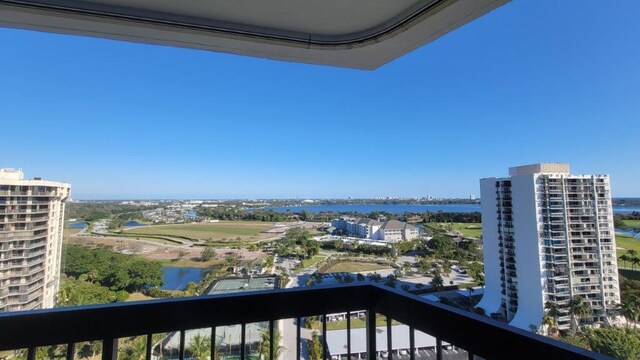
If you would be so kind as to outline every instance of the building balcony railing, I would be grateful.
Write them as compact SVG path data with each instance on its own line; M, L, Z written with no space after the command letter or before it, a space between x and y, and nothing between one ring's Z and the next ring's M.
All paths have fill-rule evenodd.
M270 339L274 339L275 322L281 319L297 319L292 330L282 336L296 339L297 348L291 352L289 360L301 358L301 318L320 315L326 325L327 314L348 313L366 310L365 353L367 359L378 359L376 314L387 316L387 358L392 359L392 319L409 326L408 359L420 357L415 347L416 330L434 336L436 357L443 359L443 341L467 351L469 360L479 356L485 359L537 358L564 359L606 359L607 357L564 343L503 324L485 317L453 308L393 289L377 285L343 285L197 297L87 306L75 308L62 308L0 314L0 351L27 348L32 359L37 347L61 344L67 344L67 359L73 358L74 344L86 341L102 341L102 359L116 359L118 339L133 336L147 336L146 359L152 359L152 334L174 332L179 339L178 359L186 359L185 334L190 329L210 328L214 337L216 327L240 324L242 330L240 338L240 359L247 358L244 327L250 323L267 322ZM351 324L347 320L346 351L349 359L352 354ZM269 359L274 359L273 355L278 344L269 341ZM326 343L322 350L324 359L332 358ZM327 340L327 327L323 326L320 337ZM216 358L214 345L211 358Z

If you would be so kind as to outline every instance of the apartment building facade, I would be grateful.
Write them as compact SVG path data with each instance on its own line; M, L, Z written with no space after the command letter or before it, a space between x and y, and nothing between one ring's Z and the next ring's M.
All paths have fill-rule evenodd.
M345 217L337 219L331 221L332 227L341 230L345 235L366 239L388 242L397 242L405 240L412 240L419 237L419 229L410 224L396 220L381 221L368 218L352 218Z
M561 314L557 320L559 329L566 330L572 326L569 305L570 300L579 295L592 308L592 314L584 319L587 323L608 321L610 312L620 301L610 184L608 175L571 175L568 164L552 163L543 163L510 168L509 177L481 179L483 242L486 285L483 298L479 305L488 313L498 313L512 325L524 329L529 329L532 324L538 327L545 312L545 302L555 303Z
M65 205L65 201L69 198L70 184L43 180L39 178L25 180L22 170L0 169L0 312L50 308L54 306L59 288Z

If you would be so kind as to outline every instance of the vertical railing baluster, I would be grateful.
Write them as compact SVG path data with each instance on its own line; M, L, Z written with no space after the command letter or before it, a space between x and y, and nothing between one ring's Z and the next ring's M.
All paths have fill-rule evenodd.
M302 318L297 318L296 325L296 358L297 360L301 360L301 324Z
M409 332L410 352L410 359L408 360L415 360L416 355L415 354L416 350L415 349L415 330L413 326L410 326L409 328Z
M212 326L211 331L211 352L210 350L211 355L211 359L216 359L217 353L216 334L216 326Z
M106 338L102 340L103 344L102 355L102 360L117 360L118 344L118 340L116 339L110 338Z
M370 309L367 311L366 318L367 324L366 328L367 336L366 335L367 341L367 359L376 359L376 313Z
M243 323L241 326L241 337L240 358L241 360L245 360L245 350L246 344L245 340L246 332L246 324Z
M269 360L276 360L274 357L274 351L275 345L274 346L275 339L275 335L274 337L275 332L274 325L275 325L273 320L270 320L269 323L270 343L269 341Z
M28 348L27 355L27 360L35 360L36 348L31 347L33 348Z
M347 328L347 360L351 360L351 312L347 310L346 316L347 316L346 320Z
M392 326L392 320L390 316L386 316L386 320L387 338L387 344L388 360L392 360L392 353L393 349L392 344L392 329L391 324Z
M474 360L474 356L472 352L468 351L467 353L468 355L468 360Z
M443 356L442 351L442 342L440 339L436 339L436 360L442 360Z
M186 331L184 330L180 330L179 336L180 334L179 351L179 360L184 360L185 358L185 341Z
M152 342L153 338L153 334L147 334L146 339L146 354L145 359L147 360L151 360L152 350L152 346L153 346Z
M327 345L326 347L327 341L327 329L326 318L326 314L322 314L322 348L323 360L327 360Z
M68 343L67 346L66 356L66 360L74 360L75 352L75 343Z

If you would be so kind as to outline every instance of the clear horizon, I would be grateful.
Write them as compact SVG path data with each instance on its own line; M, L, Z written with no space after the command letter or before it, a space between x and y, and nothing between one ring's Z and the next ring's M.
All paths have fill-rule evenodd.
M81 200L180 199L301 199L407 197L465 198L479 195L479 178L506 176L509 167L540 162L568 162L575 174L610 174L613 198L640 197L640 168L636 166L640 128L640 48L636 45L640 34L640 2L627 0L610 3L569 1L512 2L373 72L281 62L200 51L0 28L3 56L0 60L0 121L3 131L1 167L23 168L26 176L71 183L73 198Z

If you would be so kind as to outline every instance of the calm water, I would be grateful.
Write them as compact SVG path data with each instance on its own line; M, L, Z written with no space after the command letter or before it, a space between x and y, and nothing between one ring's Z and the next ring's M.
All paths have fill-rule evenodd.
M141 223L137 221L131 220L126 222L125 222L124 226L127 227L147 226L149 225L142 223Z
M200 268L180 267L162 267L164 283L161 288L165 290L184 290L189 282L193 282L197 283L202 279L203 271L205 269Z
M68 227L74 229L83 229L87 227L87 224L83 222L74 222L69 224Z
M617 233L619 233L627 235L640 239L640 232L637 233L636 232L635 237L633 232L629 230L616 228L615 231Z
M267 208L267 210L272 210L278 212L297 212L308 211L313 213L328 212L352 212L369 213L375 211L386 212L396 214L400 214L406 212L422 213L427 211L434 212L440 211L447 212L471 212L480 211L480 205L476 204L467 204L437 205L433 204L425 205L403 204L394 205L392 204L367 204L365 205L311 205L297 206L277 207Z
M350 212L369 213L375 211L392 213L393 214L401 214L405 212L416 213L444 211L442 212L480 212L482 207L478 204L452 204L448 205L430 204L421 205L417 204L368 204L364 205L309 205L297 206L275 207L266 208L266 210L272 210L278 212L297 212L308 211L312 213L329 212ZM640 211L640 208L624 207L613 207L614 213L630 213L634 211Z

